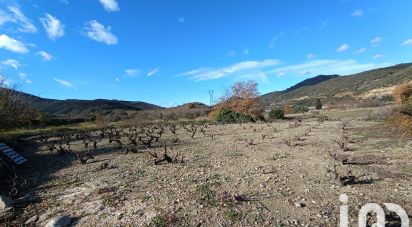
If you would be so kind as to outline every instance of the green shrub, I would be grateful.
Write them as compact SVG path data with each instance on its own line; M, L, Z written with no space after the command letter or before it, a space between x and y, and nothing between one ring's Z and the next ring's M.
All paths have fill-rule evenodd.
M240 216L240 213L234 210L228 210L224 212L225 217L230 220L234 220L240 218L241 214Z
M220 123L241 123L254 122L254 121L253 117L235 112L225 108L223 108L217 113L216 118L215 120Z
M160 215L159 215L157 216L156 216L151 219L151 223L148 225L151 227L165 227L166 225L166 221L164 217Z
M274 109L269 112L269 118L273 120L274 119L283 119L284 117L284 110L277 108Z
M52 116L47 113L43 112L38 112L37 115L37 119L40 123L44 124L48 124L51 123L52 119Z
M294 105L293 108L293 113L304 113L309 111L308 107L301 105Z

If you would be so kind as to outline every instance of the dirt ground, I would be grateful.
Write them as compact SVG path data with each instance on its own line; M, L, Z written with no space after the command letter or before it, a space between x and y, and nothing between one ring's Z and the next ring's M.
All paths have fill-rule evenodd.
M33 148L22 154L30 160L21 172L20 179L26 179L26 183L19 194L29 194L39 201L21 208L16 218L0 225L7 226L20 226L32 217L34 221L30 225L44 225L49 219L58 215L68 215L74 218L73 225L78 226L287 226L338 226L339 220L340 194L347 194L349 198L350 222L353 227L357 221L359 208L367 203L395 203L401 205L410 216L412 212L412 143L410 138L400 136L381 123L364 119L350 118L347 126L342 130L342 120L335 119L320 122L315 118L308 118L296 126L293 121L279 121L272 123L254 124L208 125L204 133L197 133L193 140L188 132L180 128L177 131L180 141L167 147L169 154L180 154L184 156L184 163L168 163L156 165L148 151L162 153L164 148L157 144L151 149L142 148L140 152L124 154L125 149L104 139L92 153L95 159L82 166L73 153L62 156L41 146ZM77 140L71 148L82 155L85 151L81 142ZM346 140L346 150L341 149L338 142L342 140L343 134ZM396 217L389 214L387 218L396 226ZM167 144L171 144L169 131L164 137Z

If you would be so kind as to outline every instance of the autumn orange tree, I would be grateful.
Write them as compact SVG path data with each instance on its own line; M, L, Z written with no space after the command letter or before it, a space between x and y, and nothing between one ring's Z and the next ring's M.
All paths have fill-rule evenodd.
M411 101L412 95L412 83L408 83L406 84L400 85L395 89L394 94L395 101L400 105L404 105L408 102Z
M395 89L394 93L394 97L396 102L400 108L400 110L398 113L394 113L389 119L390 123L391 123L403 129L403 131L407 134L408 134L412 135L412 84L411 82L406 84L400 85Z
M216 119L217 114L224 109L228 110L244 115L251 116L255 118L260 117L264 110L261 105L258 98L259 94L257 87L258 84L255 81L251 80L246 82L237 82L233 84L230 91L226 89L223 95L219 99L219 103L215 106L213 110L209 116L214 119Z

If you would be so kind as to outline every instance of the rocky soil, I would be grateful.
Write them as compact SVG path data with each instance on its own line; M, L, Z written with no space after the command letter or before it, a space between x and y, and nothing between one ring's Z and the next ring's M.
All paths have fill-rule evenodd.
M76 226L287 226L338 226L339 220L340 194L347 194L349 198L350 222L354 226L357 221L359 208L368 202L400 204L410 216L412 212L412 143L410 139L397 135L376 121L351 120L347 123L337 120L320 122L315 119L304 119L301 123L290 121L259 124L209 125L203 133L197 133L193 139L184 129L178 129L179 143L166 142L168 151L172 156L178 153L184 156L183 162L155 165L151 153L162 154L164 148L159 144L149 149L143 148L137 153L124 154L125 149L104 140L98 145L98 149L91 152L94 159L81 166L74 153L62 156L41 146L33 146L32 151L23 153L30 160L20 173L19 182L24 182L18 196L29 196L31 201L15 207L13 217L6 219L0 226L45 225L58 219ZM71 149L80 154L86 152L79 140ZM396 226L398 218L389 212L386 220Z

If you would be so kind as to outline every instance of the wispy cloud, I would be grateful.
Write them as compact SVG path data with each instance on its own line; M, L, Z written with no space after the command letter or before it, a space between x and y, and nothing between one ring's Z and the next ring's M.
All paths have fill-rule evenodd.
M73 83L66 80L63 80L58 78L54 78L54 82L55 81L61 85L69 88L74 88L74 84Z
M356 54L360 54L366 52L367 49L365 48L361 48L357 50L353 53Z
M28 84L31 84L33 82L29 79L28 79L26 74L24 73L19 73L19 76L21 80Z
M275 47L275 45L279 38L279 36L274 36L276 37L273 37L269 45L270 50L271 49Z
M334 74L347 75L364 71L372 69L391 65L391 63L376 64L374 63L360 63L354 60L314 60L306 62L300 64L290 65L277 68L267 72L269 75L273 75L284 76L289 74L296 75L301 74L321 75L330 74Z
M307 60L308 58L309 60L314 58L317 56L311 53L310 52L307 56Z
M86 23L85 24L85 29L87 37L98 42L100 42L104 43L108 45L114 45L118 43L118 38L112 33L111 32L111 27L109 26L106 27L97 21L93 20Z
M218 68L200 68L189 71L180 75L184 76L188 76L196 80L196 81L200 81L218 79L229 76L245 77L249 77L253 75L253 74L258 75L262 75L265 69L272 67L276 65L280 64L279 60L273 59L268 59L261 61L245 61L234 64L229 66Z
M238 79L248 78L261 79L265 82L271 76L276 76L281 77L289 75L313 75L311 76L320 75L335 74L348 75L381 67L392 65L391 63L360 63L353 59L347 60L332 60L328 59L318 60L310 60L299 64L283 65L278 60L272 59L261 61L251 61L241 62L224 67L211 69L212 68L201 68L192 70L179 75L190 77L197 81L212 80L232 76Z
M111 12L120 11L120 9L116 0L99 0L99 1L103 6L106 11Z
M319 27L319 30L323 30L328 26L329 22L328 21L324 21L324 23L323 21Z
M373 48L374 47L378 45L382 42L383 38L381 37L376 37L374 38L369 42L372 44Z
M335 51L339 52L343 52L346 51L351 47L347 44L343 44Z
M156 68L155 68L149 71L147 75L148 76L150 77L153 76L158 73L159 69L158 67Z
M362 9L357 9L359 10L355 10L351 15L353 17L362 17L364 14L364 10Z
M0 36L0 48L3 48L10 51L17 53L25 54L25 53L29 52L29 51L25 45L25 44L4 34L3 34L1 35Z
M14 59L7 59L1 62L3 65L17 69L21 66L20 62L18 60Z
M373 56L373 59L378 59L386 57L386 55L381 54L377 54Z
M9 11L13 14L13 19L20 24L20 28L18 30L22 32L29 33L35 33L37 32L37 28L33 25L32 21L23 14L20 9L17 5L13 5L8 7Z
M232 49L225 54L230 57L231 57L235 56L239 54L240 55L246 56L250 54L250 50L249 48L245 48L241 50L238 50Z
M139 69L134 68L132 69L125 69L124 71L126 75L126 76L133 77L138 75L139 73Z
M115 78L115 82L120 82L120 79L119 78Z
M236 56L236 51L232 49L233 50L228 51L226 55L231 57Z
M410 39L408 39L401 43L403 44L400 45L407 46L412 45L412 38Z
M0 26L6 23L11 22L16 22L14 18L12 18L12 16L2 10L0 10Z
M64 36L64 25L55 17L47 13L43 18L40 18L40 20L43 26L46 31L49 38L53 40L55 40L59 38Z
M185 18L183 17L179 17L178 20L179 23L184 23L185 22Z
M47 61L51 61L53 58L53 56L47 52L42 50L42 51L37 52L38 55L42 57L43 60L47 62Z

